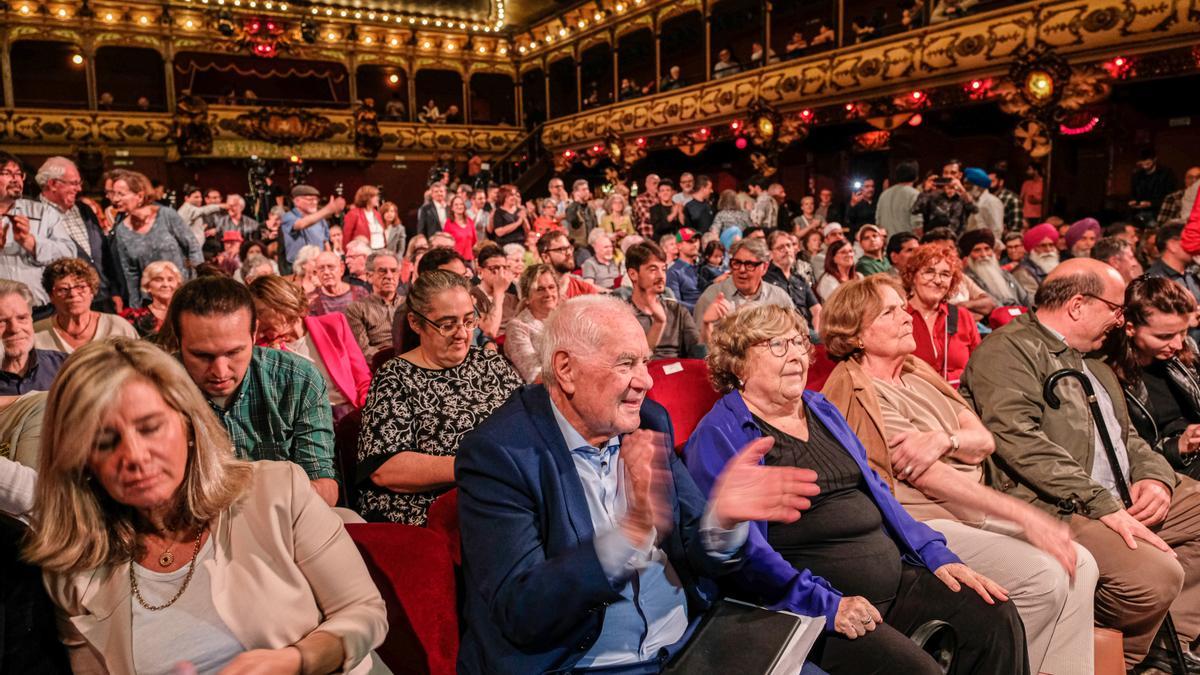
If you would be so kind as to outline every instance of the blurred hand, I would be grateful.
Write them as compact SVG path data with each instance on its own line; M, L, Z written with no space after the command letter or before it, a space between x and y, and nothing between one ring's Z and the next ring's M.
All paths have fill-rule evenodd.
M653 323L661 324L665 324L666 320L666 314L665 309L660 299L657 295L651 295L648 299L648 307L650 311Z
M1053 557L1063 566L1070 578L1074 579L1076 568L1076 552L1069 526L1065 522L1050 516L1032 506L1025 506L1026 519L1022 524L1026 541Z
M878 610L865 598L860 596L851 596L841 598L834 623L834 629L851 640L861 637L867 633L873 631L878 625L883 623L882 617Z
M1171 497L1171 492L1169 488L1159 481L1151 479L1144 479L1134 483L1129 487L1133 503L1128 511L1129 515L1136 519L1144 526L1151 527L1161 523L1166 517L1170 507Z
M35 252L36 244L36 240L31 231L31 227L27 216L18 214L9 214L9 218L12 224L12 235L13 241L24 248L31 253Z
M714 323L733 311L733 306L731 302L725 298L724 293L719 293L714 300L706 309L702 317L702 321L707 324Z
M1180 436L1178 442L1178 451L1180 455L1184 455L1194 453L1200 450L1200 424L1194 424L1188 426ZM2 241L0 241L0 246L2 246Z
M619 525L634 546L642 546L652 530L660 539L669 533L673 526L673 507L668 503L666 486L672 480L667 463L667 453L672 451L666 447L665 436L658 432L640 429L625 436L621 444L620 456L623 464L626 484L625 494L628 510Z
M821 492L816 483L817 475L813 470L790 467L760 465L760 460L775 443L772 437L761 437L746 445L725 467L717 478L710 495L710 506L722 529L731 529L743 521L793 522L801 517L801 512L811 506L809 498Z
M1130 549L1136 550L1138 546L1135 539L1140 539L1165 552L1177 556L1168 544L1152 532L1142 523L1123 509L1101 517L1100 521L1115 532L1120 535Z
M1006 590L994 581L961 563L949 563L938 568L934 573L948 588L955 592L959 592L964 585L974 589L987 604L995 604L996 600L1004 601L1008 600L1008 594Z
M244 652L236 657L220 671L220 675L277 675L283 673L299 673L302 666L302 659L300 651L294 647L286 647L279 649L257 649Z
M344 197L340 196L335 196L331 198L326 207L331 214L341 213L345 209L346 201Z

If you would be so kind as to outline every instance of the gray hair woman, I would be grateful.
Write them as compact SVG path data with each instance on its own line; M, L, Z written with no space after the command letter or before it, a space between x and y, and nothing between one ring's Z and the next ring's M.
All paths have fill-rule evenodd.
M375 662L370 650L381 643L387 631L385 606L341 520L321 500L298 465L282 462L237 460L223 426L178 361L149 343L114 337L82 346L61 370L48 398L31 537L25 558L43 568L49 593L64 615L58 626L76 672L171 672L184 663L200 671L331 672L367 673Z
M362 418L357 467L358 511L368 520L424 525L428 508L435 498L454 486L454 458L460 439L501 405L523 382L503 358L494 351L470 346L480 318L471 299L469 282L461 275L441 270L420 273L407 297L407 325L419 338L419 344L389 361L373 377Z
M870 469L860 443L838 410L821 396L805 389L811 358L807 326L794 311L771 305L747 306L721 320L712 334L707 361L713 386L725 393L690 436L684 455L698 486L706 493L741 448L764 436L775 441L761 463L815 470L820 491L799 521L788 524L752 522L743 554L744 565L732 574L732 588L745 598L809 616L826 616L826 631L814 651L816 664L831 674L891 671L908 674L941 674L940 666L906 635L933 618L950 623L959 641L955 672L1007 674L1029 673L1021 619L998 585L962 563L938 532L914 520L897 502L882 479Z
M738 193L732 190L725 190L720 193L717 203L717 211L709 231L719 236L728 227L735 226L743 231L751 226L749 210L743 208L738 199Z
M518 289L521 300L521 310L510 322L506 335L504 347L505 353L526 383L538 382L542 371L540 351L544 323L559 304L559 287L553 267L547 264L539 264L525 268L518 280Z

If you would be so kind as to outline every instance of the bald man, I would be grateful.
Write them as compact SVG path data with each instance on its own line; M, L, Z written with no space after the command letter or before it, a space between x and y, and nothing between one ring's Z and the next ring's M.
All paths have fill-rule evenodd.
M1174 473L1169 463L1132 431L1120 384L1106 363L1086 356L1099 348L1108 332L1122 325L1125 280L1116 269L1098 260L1078 258L1065 261L1046 277L1035 298L1036 309L995 332L975 350L963 375L961 391L996 437L994 486L1068 521L1078 542L1093 554L1101 571L1095 602L1096 622L1123 632L1126 665L1131 668L1144 660L1167 611L1171 612L1186 653L1200 628L1200 484ZM1061 382L1056 390L1063 404L1054 410L1043 399L1043 383L1050 374L1065 367L1080 370L1089 378L1118 457L1119 470L1130 487L1133 506L1124 508L1114 474L1081 387L1076 382Z

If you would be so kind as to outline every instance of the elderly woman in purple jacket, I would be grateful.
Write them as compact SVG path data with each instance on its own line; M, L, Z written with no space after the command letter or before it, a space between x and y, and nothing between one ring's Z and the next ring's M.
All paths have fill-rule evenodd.
M963 564L938 532L913 519L893 497L886 483L868 467L865 451L837 409L817 393L805 391L809 362L808 329L794 312L760 304L723 318L711 337L707 359L713 384L725 393L690 436L684 455L690 472L701 490L708 491L724 466L747 442L765 435L775 440L763 462L815 469L821 491L800 520L790 524L752 523L742 569L728 577L733 594L777 609L826 618L826 629L809 658L832 675L876 673L941 674L936 661L906 636L925 623L936 620L947 622L956 633L957 649L950 673L1007 675L1029 672L1023 625L1004 588Z

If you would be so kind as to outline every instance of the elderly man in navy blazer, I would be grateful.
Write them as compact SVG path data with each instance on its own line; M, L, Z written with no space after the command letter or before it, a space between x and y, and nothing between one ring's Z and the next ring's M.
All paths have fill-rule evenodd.
M606 296L580 296L567 302L547 321L542 346L544 385L523 387L461 443L456 461L465 579L465 631L458 659L459 673L524 673L561 672L655 673L684 646L716 587L708 580L737 568L749 520L795 521L817 491L815 472L756 464L772 443L764 438L746 447L718 479L707 502L672 451L671 422L664 408L644 398L652 385L646 366L652 352L628 304Z

